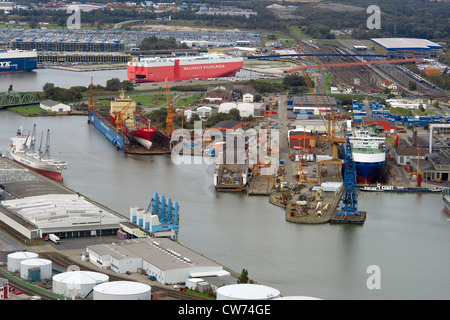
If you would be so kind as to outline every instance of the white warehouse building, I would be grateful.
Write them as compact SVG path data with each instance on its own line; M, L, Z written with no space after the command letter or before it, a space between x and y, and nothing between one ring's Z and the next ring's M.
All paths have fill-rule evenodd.
M200 277L205 275L216 276L224 275L227 272L223 270L222 266L187 248L167 238L157 238L157 242L150 237L146 238L133 239L111 244L100 244L86 247L90 262L101 268L109 268L118 273L135 272L139 269L143 269L148 276L155 276L157 281L164 284L173 284L183 282L192 277Z
M233 109L238 109L239 111L240 116L243 117L255 116L255 106L253 103L243 102L237 102L239 103L231 102L226 102L219 105L218 113L228 113Z
M41 102L40 103L40 108L46 110L50 112L67 112L71 111L71 107L69 105L55 101L51 100L46 100Z

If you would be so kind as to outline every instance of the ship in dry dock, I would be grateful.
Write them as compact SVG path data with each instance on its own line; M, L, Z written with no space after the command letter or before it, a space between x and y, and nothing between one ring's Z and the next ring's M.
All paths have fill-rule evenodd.
M125 98L124 93L122 91L120 97L111 102L111 106L109 112L103 112L93 108L92 89L89 105L89 109L88 122L98 129L116 148L126 153L141 154L166 154L170 152L170 138L165 134L150 124L149 120L139 113L134 100L129 98Z

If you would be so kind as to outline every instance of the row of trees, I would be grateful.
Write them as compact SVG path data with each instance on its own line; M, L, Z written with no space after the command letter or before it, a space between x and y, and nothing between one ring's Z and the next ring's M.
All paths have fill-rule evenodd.
M47 83L43 86L43 90L45 98L54 100L59 101L68 102L81 100L87 92L89 88L84 86L74 86L68 89L59 87L57 87L52 83ZM126 91L134 90L133 84L131 81L127 80L120 81L118 78L113 78L107 81L106 86L96 85L92 89L97 90L118 91L122 89Z
M171 37L164 39L157 38L156 36L150 36L152 37L144 38L142 41L139 47L141 51L155 50L172 49L189 49L189 48L184 42L180 45L178 45L175 39L176 38Z

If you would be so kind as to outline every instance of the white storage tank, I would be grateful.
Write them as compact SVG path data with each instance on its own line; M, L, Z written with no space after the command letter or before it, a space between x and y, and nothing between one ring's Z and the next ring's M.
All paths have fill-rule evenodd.
M113 281L96 285L93 289L93 300L151 300L151 288L149 285L137 282L129 281Z
M86 298L88 295L96 285L110 281L109 280L109 276L106 274L88 271L71 271L62 273L53 276L52 280L52 289L54 293L62 295L69 298Z
M46 259L35 258L33 259L27 259L20 262L20 276L22 279L26 279L26 280L30 278L30 270L31 268L34 273L36 269L40 270L39 278L40 280L45 279L50 279L52 275L52 263L51 261Z
M19 272L20 270L20 262L27 259L33 259L38 258L38 254L37 254L33 252L22 251L20 252L16 252L8 254L7 259L7 270L11 272Z
M274 299L280 297L280 291L276 289L267 286L254 284L237 284L233 285L229 285L218 288L216 298L218 300L269 300Z

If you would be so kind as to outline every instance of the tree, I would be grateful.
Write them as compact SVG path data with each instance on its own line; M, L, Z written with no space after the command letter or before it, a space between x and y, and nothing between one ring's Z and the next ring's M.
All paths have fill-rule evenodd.
M109 80L107 80L107 81L105 89L111 91L117 91L121 89L121 83L119 79L117 78L113 78Z
M413 91L417 89L417 83L414 81L410 80L408 83L408 89L412 91Z
M241 119L240 113L238 109L236 108L234 108L229 111L230 120L233 120L240 121Z
M248 271L244 268L241 273L241 274L237 280L237 283L240 284L244 284L249 282L248 273Z
M121 88L126 91L133 91L134 89L133 83L129 80L123 80L121 84Z

